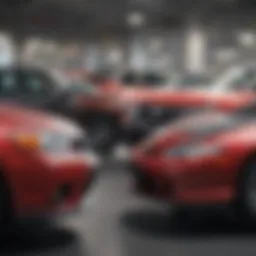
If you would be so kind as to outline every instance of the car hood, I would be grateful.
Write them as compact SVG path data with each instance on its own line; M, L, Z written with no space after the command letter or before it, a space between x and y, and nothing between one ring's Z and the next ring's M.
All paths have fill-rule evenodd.
M230 114L227 114L216 111L212 111L204 111L200 113L182 118L173 125L166 126L165 130L171 132L179 131L194 135L211 135L212 133L216 133L220 132L224 130L233 128L238 125L242 125L246 121L253 120L248 118L247 118Z
M44 112L32 110L28 108L22 107L21 105L12 103L0 103L0 129L3 131L7 130L13 132L28 131L39 132L49 130L63 133L68 134L82 134L82 130L77 126L71 122L63 118L44 113Z
M193 90L171 90L143 88L136 88L132 89L123 89L119 94L120 99L124 102L137 105L144 104L160 106L179 107L188 107L186 106L197 107L212 106L224 110L232 110L240 107L245 105L250 101L254 100L255 96L251 93L247 92L232 92L228 93L220 92L214 92L210 90L207 90L207 88L199 89L194 88Z
M213 138L226 134L226 133L236 131L241 128L246 127L251 124L256 124L255 119L251 116L247 115L226 114L216 111L206 111L193 115L189 115L188 117L184 117L175 123L170 124L163 127L153 134L150 135L148 139L141 145L143 149L146 149L154 147L160 148L166 144L170 145L171 144L175 145L180 143L183 141L196 141Z

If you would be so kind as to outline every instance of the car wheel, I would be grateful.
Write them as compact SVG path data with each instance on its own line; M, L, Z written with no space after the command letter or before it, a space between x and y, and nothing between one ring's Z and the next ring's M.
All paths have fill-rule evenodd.
M177 225L178 226L182 225L186 223L189 217L189 210L187 208L179 206L173 205L169 207L168 213L170 221L171 224L175 226Z
M244 224L252 225L256 225L256 159L250 159L252 160L248 161L244 168L243 172L240 178L238 185L238 189L237 198L235 204L235 211L239 221L243 223Z
M4 229L14 224L15 223L14 220L15 220L14 215L12 210L12 206L10 196L10 192L8 188L7 184L4 178L2 177L0 177L0 227Z

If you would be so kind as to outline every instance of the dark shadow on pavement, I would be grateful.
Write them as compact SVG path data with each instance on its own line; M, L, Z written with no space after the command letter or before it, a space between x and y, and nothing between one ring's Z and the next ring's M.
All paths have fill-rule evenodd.
M79 248L78 237L73 231L65 229L46 221L38 220L26 220L0 233L0 255L15 255L31 253L40 253L40 255L43 253L54 251L56 250L56 255L65 255L62 253L57 253L64 248L65 253L71 250L67 255L77 256L78 255L88 255L86 252L81 254L81 248Z
M128 230L137 233L137 234L149 236L155 238L189 238L193 239L204 238L206 239L219 237L239 237L241 238L256 237L256 229L252 227L245 227L238 222L231 218L231 216L224 211L198 212L187 212L188 215L176 216L172 216L168 211L164 211L151 209L140 209L142 210L127 212L121 219L121 225Z

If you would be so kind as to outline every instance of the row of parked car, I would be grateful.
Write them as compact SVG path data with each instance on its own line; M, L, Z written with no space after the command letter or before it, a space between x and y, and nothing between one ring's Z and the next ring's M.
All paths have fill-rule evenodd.
M102 116L97 122L98 124L103 116L112 122L101 122L99 126L104 128L94 130L96 134L103 132L108 135L106 140L101 140L102 144L98 147L102 148L103 144L108 142L110 144L124 138L126 142L137 142L158 127L186 114L203 109L210 108L218 109L225 112L234 110L245 105L254 100L256 89L255 80L255 66L251 64L246 66L236 67L230 69L223 74L212 81L206 77L192 75L178 76L170 79L154 73L147 73L139 74L129 72L119 79L111 79L108 74L103 74L90 76L86 75L87 81L91 81L95 88L95 98L86 98L87 109L89 102L93 101L100 113L95 114L95 105L93 108L93 116ZM103 137L101 134L95 137ZM113 130L119 132L112 133Z
M137 192L155 199L162 200L175 206L177 215L187 211L187 206L225 204L232 209L236 217L245 223L256 224L256 118L256 65L250 64L243 66L231 68L218 78L205 85L181 85L169 84L155 88L146 88L142 85L137 85L133 87L124 88L121 94L122 100L128 102L133 102L132 114L127 122L127 134L134 138L135 144L127 157L134 179L134 184Z
M104 76L86 77L63 73L52 74L35 68L21 67L8 67L0 69L0 126L1 132L0 141L1 153L0 190L0 221L7 223L15 217L57 212L75 208L91 185L101 161L99 155L107 152L120 142L129 142L132 146L126 159L130 163L137 190L142 194L161 199L176 205L179 210L190 204L221 203L229 204L247 221L256 221L256 179L254 169L256 162L256 125L255 121L256 107L256 66L250 64L230 70L215 82L198 86L192 83L170 84L149 76L152 83L114 80Z

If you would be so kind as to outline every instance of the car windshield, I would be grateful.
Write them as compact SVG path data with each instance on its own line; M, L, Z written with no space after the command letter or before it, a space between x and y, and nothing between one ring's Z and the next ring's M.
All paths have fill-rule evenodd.
M199 87L206 86L209 84L210 78L205 76L195 75L185 75L183 76L177 76L170 81L170 85L171 84L175 87L181 89L192 89L196 87Z
M245 90L249 90L253 88L256 84L256 69L254 68L240 67L235 67L237 68L232 68L216 79L209 87L214 91L226 92L231 91Z
M190 75L176 75L172 77L171 78L171 79L166 81L166 83L161 89L168 91L171 90L188 90L193 89L191 90L198 89L207 89L208 91L208 86L210 82L210 77L201 75L192 75L188 74Z

